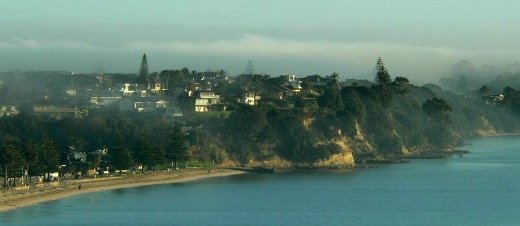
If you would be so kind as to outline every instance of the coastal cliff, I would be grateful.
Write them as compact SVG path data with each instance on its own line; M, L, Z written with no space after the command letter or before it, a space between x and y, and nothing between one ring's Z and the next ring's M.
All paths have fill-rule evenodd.
M384 99L378 87L346 86L330 92L337 96L327 101L308 99L298 103L292 108L282 108L267 104L256 106L239 106L223 124L223 127L219 127L211 132L221 140L215 141L226 153L227 158L220 162L224 165L279 168L353 168L357 163L394 161L410 158L435 158L445 156L461 144L465 137L479 136L518 131L518 120L507 111L494 109L478 100L470 99L441 89L435 85L419 86L405 84L393 89L406 90L393 93L392 100Z

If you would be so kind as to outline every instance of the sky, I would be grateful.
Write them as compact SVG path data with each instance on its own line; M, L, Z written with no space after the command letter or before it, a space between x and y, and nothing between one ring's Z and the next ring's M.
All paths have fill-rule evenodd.
M316 74L327 75L336 72L345 78L372 78L374 65L377 57L382 57L392 76L405 76L416 82L429 82L446 75L457 61L465 59L476 65L502 65L520 60L520 29L518 25L520 21L520 1L506 0L449 0L391 0L255 0L88 0L82 1L60 0L0 0L0 71L19 70L63 70L77 72L96 72L100 70L111 72L137 73L142 53L147 54L151 71L185 67L200 71L224 69L233 75L245 73L248 60L253 60L255 73L265 73L273 75L294 74L301 76Z

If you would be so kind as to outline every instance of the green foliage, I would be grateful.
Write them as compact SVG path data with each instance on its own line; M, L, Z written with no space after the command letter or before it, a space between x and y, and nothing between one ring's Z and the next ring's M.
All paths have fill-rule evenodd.
M425 113L432 118L440 122L449 122L449 117L447 113L451 111L452 111L452 109L448 103L444 100L439 98L433 97L435 98L430 99L426 101L422 104L422 108Z
M60 155L59 152L58 148L55 143L55 141L51 138L44 134L41 142L38 146L38 149L39 147L41 154L40 152L41 157L39 160L40 168L41 166L42 171L46 173L50 173L58 171L60 163L59 160Z
M188 148L186 144L186 138L184 134L182 133L180 125L175 125L169 132L168 136L169 140L169 142L166 146L165 152L167 156L167 157L175 168L177 167L177 162L182 161L187 161L189 157Z
M21 153L20 147L13 141L9 141L0 148L0 166L3 173L4 181L4 187L8 186L7 185L7 177L16 177L20 176L21 170L23 166L23 157Z
M147 58L146 54L143 54L139 71L139 81L141 82L145 82L147 81L148 73L148 65Z
M339 88L335 88L334 87L330 88L326 88L324 92L317 100L318 103L321 108L326 108L335 111L337 111L343 108L343 101L342 101Z
M126 170L133 166L133 160L131 154L131 152L125 147L124 142L125 141L121 140L119 145L109 150L109 158L113 166L118 170Z
M375 72L376 74L375 79L375 83L380 86L386 86L390 85L391 81L390 75L389 74L383 62L381 57L380 56L377 60L375 68Z

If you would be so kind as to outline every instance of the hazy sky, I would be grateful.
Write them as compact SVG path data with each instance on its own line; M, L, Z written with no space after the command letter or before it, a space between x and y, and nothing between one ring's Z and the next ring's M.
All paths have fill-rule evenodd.
M415 81L423 82L446 74L450 66L460 59L468 59L477 65L514 63L520 59L520 1L508 0L483 1L475 0L426 1L414 0L256 0L138 0L87 0L83 1L63 0L0 0L0 71L13 70L66 70L80 72L92 72L101 68L110 72L137 72L141 54L147 52L152 71L183 67L204 71L222 68L234 74L245 72L247 60L253 60L255 72L276 75L294 73L302 76L316 73L324 75L337 72L344 77L370 77L377 56L382 56L392 76L406 76Z

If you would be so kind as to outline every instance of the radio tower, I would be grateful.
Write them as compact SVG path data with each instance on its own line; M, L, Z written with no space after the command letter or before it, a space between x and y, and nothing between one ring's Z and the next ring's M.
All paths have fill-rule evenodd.
M247 65L246 74L251 75L253 75L254 72L253 67L253 61L249 60L247 63Z

